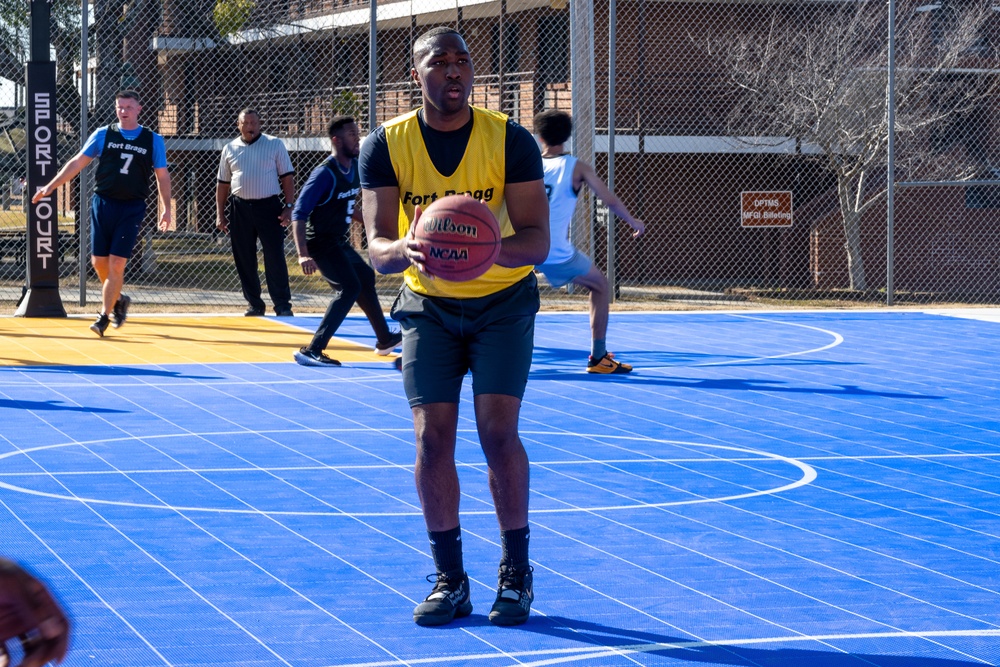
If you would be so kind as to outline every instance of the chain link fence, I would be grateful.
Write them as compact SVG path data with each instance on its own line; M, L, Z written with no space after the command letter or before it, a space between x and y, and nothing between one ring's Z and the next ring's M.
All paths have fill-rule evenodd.
M990 2L944 0L928 2L820 2L752 3L618 2L616 14L617 56L612 64L598 70L596 90L606 90L614 80L614 129L624 150L613 155L616 179L626 198L660 231L633 245L623 229L616 230L619 282L641 294L649 283L697 288L756 301L832 300L848 303L963 301L996 303L998 293L998 191L991 183L997 166L995 108L998 99L997 8ZM597 20L596 63L607 63L608 23ZM608 100L597 95L597 119L606 118ZM888 189L888 164L894 165L895 190ZM596 6L595 17L611 16L611 8ZM969 179L974 185L957 188L946 183ZM890 8L894 13L890 63ZM890 139L890 110L896 131Z
M215 232L215 188L220 149L236 136L236 115L245 106L260 110L264 132L283 138L292 156L298 187L329 150L325 124L336 114L355 115L363 131L418 105L421 96L409 76L411 44L433 25L455 26L465 35L477 69L472 103L505 112L527 128L542 109L560 108L574 115L573 153L594 165L648 231L637 239L587 192L582 197L572 229L573 240L609 274L621 307L725 307L1000 302L1000 178L995 117L1000 94L999 13L991 0L727 2L670 2L643 0L523 0L381 3L373 25L371 5L353 0L137 0L124 5L95 0L92 5L87 105L91 130L113 120L113 93L120 87L137 87L144 99L142 122L164 135L171 169L175 229L164 233L155 230L155 199L127 273L128 293L148 308L243 308L228 238ZM65 222L64 292L97 302L100 293L91 271L80 289L77 224L86 179L60 193ZM286 245L295 310L325 309L330 288L319 279L300 274L290 237ZM62 104L63 162L81 146L79 108ZM0 291L17 296L23 283L24 261L5 252L0 269ZM582 293L545 289L545 303L558 307L586 304ZM386 307L399 285L398 276L382 276L378 285ZM353 240L364 249L362 229Z

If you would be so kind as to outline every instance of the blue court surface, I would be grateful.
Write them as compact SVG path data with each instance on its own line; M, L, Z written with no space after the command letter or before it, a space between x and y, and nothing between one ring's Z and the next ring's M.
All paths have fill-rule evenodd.
M499 539L468 391L462 398L459 447L465 562L472 581L473 615L438 629L415 626L410 611L430 590L433 569L412 476L414 453L411 419L397 372L382 359L349 363L338 369L307 368L285 362L0 367L0 553L23 562L51 585L74 618L69 666L281 666L730 665L768 667L967 667L1000 663L1000 318L997 310L613 313L608 341L618 358L637 367L632 376L596 377L583 372L590 341L586 313L540 314L534 364L522 412L522 436L532 462L531 536L536 598L529 623L517 628L494 628L486 617L495 594ZM370 346L374 339L363 318L352 316L341 338ZM298 317L290 324L310 333L318 318ZM128 339L128 327L105 343Z

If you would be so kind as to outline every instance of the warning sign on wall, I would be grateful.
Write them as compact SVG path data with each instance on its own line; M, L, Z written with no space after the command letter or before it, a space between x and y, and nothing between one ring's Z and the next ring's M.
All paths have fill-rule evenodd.
M771 192L741 192L741 227L792 227L792 193L788 191L773 191Z

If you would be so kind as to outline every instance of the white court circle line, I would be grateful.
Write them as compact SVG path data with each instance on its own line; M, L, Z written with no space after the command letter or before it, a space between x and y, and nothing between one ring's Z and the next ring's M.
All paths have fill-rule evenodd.
M846 340L841 334L824 328L806 324L764 318L757 316L735 313L727 313L733 317L756 321L762 323L775 324L806 329L826 334L832 338L832 342L818 347L779 354L700 363L660 366L643 366L648 370L664 368L691 367L708 367L740 364L794 357L822 352L840 345ZM225 380L183 383L208 386L249 385L257 386L294 385L347 384L368 384L374 382L396 381L390 376L379 375L357 378L309 379L251 381L241 380ZM178 386L178 383L170 383L148 382L142 383L142 387ZM74 387L81 386L77 383L64 382L47 385L53 387L69 386ZM102 385L107 387L136 386L131 383L112 383ZM36 383L21 383L13 382L11 386ZM382 364L383 362L371 362Z
M768 319L744 314L728 313L734 317L752 320L763 323L776 324L807 329L828 335L833 339L830 343L818 347L779 354L709 362L660 366L642 366L647 370L656 370L667 368L689 367L694 368L733 365L795 357L822 352L840 345L846 340L842 335L834 331L815 326L799 323Z
M526 435L567 436L637 441L720 450L752 455L758 459L785 463L799 469L803 473L799 479L778 487L719 497L696 498L658 503L633 503L622 505L533 509L530 514L557 514L647 509L732 501L782 493L810 484L817 476L815 469L801 461L769 452L738 447L668 440L638 436L619 436L555 432L521 431ZM422 517L421 511L389 512L302 511L196 507L119 501L82 497L34 490L0 481L0 489L44 498L88 504L188 512L266 516L381 517ZM185 433L52 444L0 454L0 461L16 456L62 448L140 440L264 433L260 432L235 431L206 434ZM672 459L637 458L634 463L669 463ZM461 511L464 516L492 515L494 510ZM320 432L320 429L284 429L281 433ZM267 468L247 467L246 471L268 472ZM726 462L726 459L704 459L705 462ZM342 429L329 429L330 433L344 433ZM475 430L460 430L459 433L475 433ZM195 472L180 468L174 472ZM594 460L593 465L601 465L602 461ZM351 429L367 431L372 429Z
M747 315L738 314L733 316L762 322L782 324L788 326L798 327L820 332L831 336L834 340L826 345L811 349L791 352L782 354L772 355L735 360L730 360L693 364L692 367L699 367L729 365L786 358L816 353L824 351L840 345L844 342L843 336L836 332L814 326L799 323L778 321Z

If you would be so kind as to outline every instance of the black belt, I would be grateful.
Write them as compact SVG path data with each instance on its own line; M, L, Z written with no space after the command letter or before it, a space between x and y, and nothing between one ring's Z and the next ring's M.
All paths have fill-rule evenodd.
M233 195L230 196L238 202L253 206L254 205L258 205L267 202L272 202L275 200L279 199L279 195L275 195L268 197L257 199L248 199L240 197Z

